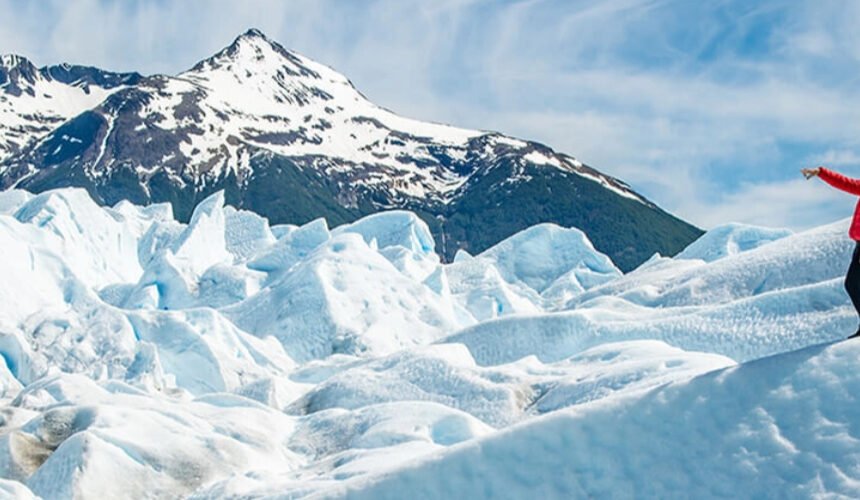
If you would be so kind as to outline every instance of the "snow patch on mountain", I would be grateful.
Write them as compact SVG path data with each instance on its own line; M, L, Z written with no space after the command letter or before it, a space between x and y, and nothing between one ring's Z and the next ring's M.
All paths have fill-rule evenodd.
M69 82L59 80L53 77L50 68L37 69L29 60L19 55L0 55L0 163L15 153L33 144L35 140L51 131L63 122L101 103L106 97L120 89L122 86L101 86L97 83L77 81Z
M155 126L165 130L187 130L179 146L182 153L200 173L215 178L225 174L225 168L234 169L238 175L249 175L240 168L247 159L247 147L261 148L289 158L337 158L354 168L363 169L368 165L382 166L391 175L404 179L398 190L417 198L450 191L461 184L461 179L452 172L436 171L417 166L422 160L437 161L430 152L433 147L450 148L452 157L464 152L468 141L484 133L403 118L371 103L342 75L325 66L285 49L256 30L250 30L220 52L173 78L163 77L140 87L146 95L146 104L137 112L144 127ZM377 176L373 175L364 181L371 184Z
M494 164L500 159L519 155L520 171L529 165L557 169L585 177L622 196L651 205L622 182L591 169L575 159L538 144L493 133L403 118L368 101L346 77L326 66L287 49L253 29L239 36L231 45L176 76L115 74L91 68L61 66L37 69L21 58L5 58L7 83L0 81L0 137L0 181L7 186L21 186L38 177L45 166L60 164L82 169L92 182L104 182L117 169L130 169L138 177L140 196L152 197L152 179L165 177L178 188L199 190L230 177L242 187L256 174L253 158L262 153L288 159L299 168L315 170L338 183L339 204L354 208L358 196L370 199L379 208L399 208L417 202L444 205L455 200L478 170L476 163ZM514 183L532 180L532 175L517 172L507 180Z

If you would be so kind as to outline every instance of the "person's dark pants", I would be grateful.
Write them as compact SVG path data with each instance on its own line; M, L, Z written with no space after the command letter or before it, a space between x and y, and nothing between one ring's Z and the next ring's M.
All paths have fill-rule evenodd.
M851 262L847 272L844 284L846 290L853 304L859 315L860 315L860 241L858 241L855 246Z

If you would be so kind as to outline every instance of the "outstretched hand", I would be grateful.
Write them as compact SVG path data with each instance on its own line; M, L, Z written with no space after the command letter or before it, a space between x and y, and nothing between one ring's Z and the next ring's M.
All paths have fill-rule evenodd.
M801 169L801 172L807 180L819 175L820 173L821 167L817 167L813 168L805 168Z

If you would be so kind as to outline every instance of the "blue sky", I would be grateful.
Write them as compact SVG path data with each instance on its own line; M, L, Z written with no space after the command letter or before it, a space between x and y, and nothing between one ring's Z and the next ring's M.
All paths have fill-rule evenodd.
M373 101L406 116L498 131L546 143L622 179L666 209L704 228L732 220L800 229L850 216L854 200L817 181L804 182L797 170L821 163L860 178L860 2L849 0L694 1L690 0L526 0L522 1L446 0L176 1L40 1L0 0L0 52L21 53L40 65L64 61L149 73L177 73L218 50L249 27L257 27L287 47L342 71Z

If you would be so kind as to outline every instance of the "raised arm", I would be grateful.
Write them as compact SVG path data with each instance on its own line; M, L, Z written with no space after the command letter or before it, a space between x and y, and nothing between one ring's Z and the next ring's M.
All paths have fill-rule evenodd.
M808 178L812 177L816 175L832 186L843 191L856 195L860 195L860 179L853 179L823 167L818 167L814 169L804 169L803 173Z

